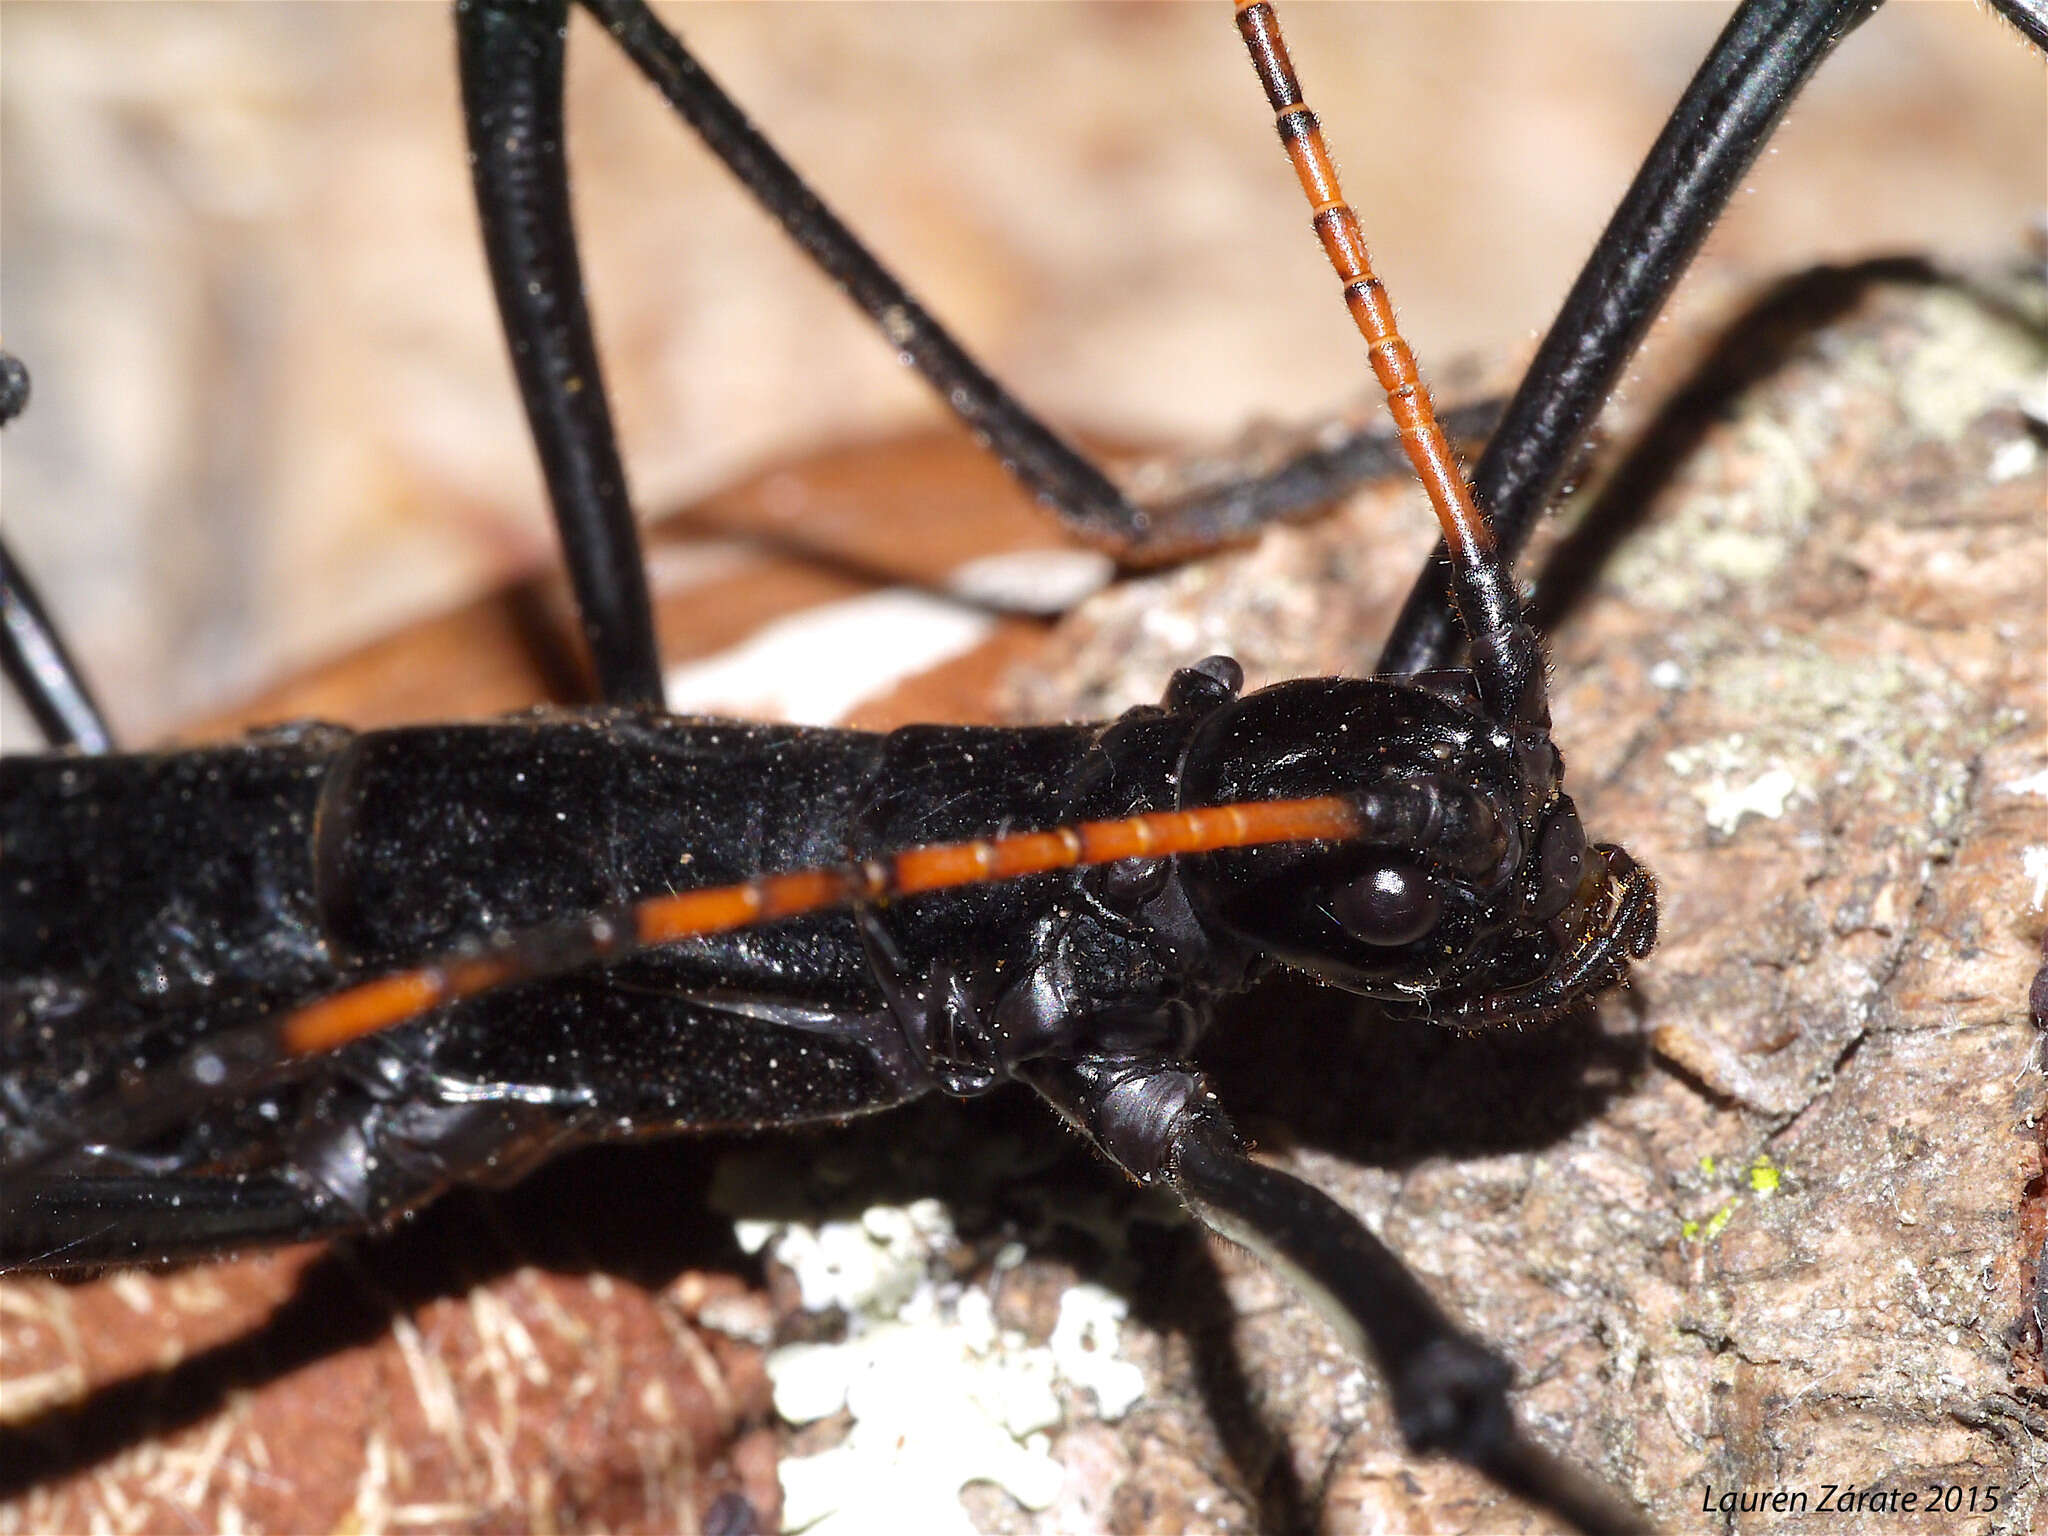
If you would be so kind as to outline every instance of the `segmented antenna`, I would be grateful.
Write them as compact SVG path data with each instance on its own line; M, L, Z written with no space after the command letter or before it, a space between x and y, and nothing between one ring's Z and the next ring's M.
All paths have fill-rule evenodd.
M1236 0L1236 22L1275 117L1279 136L1313 212L1312 222L1330 263L1342 281L1345 302L1362 337L1405 451L1438 517L1453 565L1453 600L1473 642L1473 665L1484 700L1501 716L1532 721L1548 718L1542 697L1542 669L1532 633L1522 625L1512 582L1498 555L1490 523L1477 504L1397 322L1388 291L1373 270L1356 214L1345 200L1316 115L1307 108L1273 11L1267 0Z

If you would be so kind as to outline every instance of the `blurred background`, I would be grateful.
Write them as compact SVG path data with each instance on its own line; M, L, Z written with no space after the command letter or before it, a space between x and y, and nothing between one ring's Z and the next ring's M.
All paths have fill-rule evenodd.
M71 633L121 736L131 743L552 558L537 484L473 230L445 6L425 3L88 4L7 5L0 65L0 333L34 373L34 403L3 440L5 529ZM1215 446L1259 420L1306 420L1360 394L1362 362L1222 5L668 5L663 12L789 157L996 374L1059 424L1141 443ZM1358 3L1294 4L1281 19L1413 343L1434 378L1497 374L1526 354L1728 7L1717 3ZM650 515L818 447L897 434L937 419L937 405L580 16L571 31L570 148L592 300L637 505ZM2048 96L2041 61L1988 13L1960 0L1895 0L1823 69L1680 297L1695 306L1820 260L1913 251L1960 263L2010 259L2037 241L2048 180ZM37 740L10 699L0 727L10 751Z

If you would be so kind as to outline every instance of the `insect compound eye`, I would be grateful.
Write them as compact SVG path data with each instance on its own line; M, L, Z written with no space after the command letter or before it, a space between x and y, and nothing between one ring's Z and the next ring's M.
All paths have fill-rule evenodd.
M1339 888L1330 899L1329 910L1348 934L1367 944L1386 947L1405 945L1420 939L1434 927L1442 909L1442 896L1434 880L1417 866L1405 862L1380 865L1369 873Z
M1535 921L1546 922L1565 908L1578 888L1584 874L1585 836L1582 824L1569 797L1560 797L1541 835L1538 850L1538 876L1534 906L1530 914Z

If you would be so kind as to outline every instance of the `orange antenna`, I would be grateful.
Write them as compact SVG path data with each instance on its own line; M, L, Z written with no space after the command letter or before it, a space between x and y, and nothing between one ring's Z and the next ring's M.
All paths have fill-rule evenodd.
M1306 105L1269 0L1235 0L1237 24L1275 117L1279 136L1312 209L1312 221L1329 261L1344 284L1344 297L1386 398L1403 447L1433 506L1450 553L1454 574L1454 600L1474 645L1474 666L1486 698L1507 713L1523 715L1526 690L1533 685L1541 702L1542 669L1531 636L1524 640L1512 584L1499 559L1490 522L1480 510L1419 373L1412 351L1399 331L1392 301L1373 269L1356 214L1346 202L1317 117Z
M547 978L658 945L731 931L776 919L916 894L1140 857L1156 858L1278 843L1354 839L1367 832L1368 818L1354 797L1336 795L1157 812L999 837L917 847L876 859L765 875L740 884L710 887L647 899L628 907L522 930L491 951L458 955L366 981L282 1014L263 1027L274 1034L277 1055L288 1059L323 1052L416 1019L435 1008L515 984Z

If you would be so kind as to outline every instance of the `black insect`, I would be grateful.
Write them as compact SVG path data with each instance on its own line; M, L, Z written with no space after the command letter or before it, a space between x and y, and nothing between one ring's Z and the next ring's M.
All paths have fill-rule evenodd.
M8 1254L30 1264L166 1256L385 1221L455 1179L625 1127L781 1122L878 1108L935 1086L964 1095L1022 1076L1137 1176L1163 1178L1215 1224L1315 1275L1389 1368L1413 1443L1452 1450L1589 1525L1626 1519L1514 1438L1492 1356L1462 1340L1349 1216L1241 1156L1181 1061L1205 990L1235 987L1266 953L1453 1023L1536 1022L1605 982L1649 940L1648 889L1619 850L1586 850L1548 741L1540 662L1480 526L1451 517L1464 539L1459 606L1479 643L1461 672L1438 576L1420 587L1385 668L1413 682L1296 683L1239 700L1231 668L1210 663L1178 675L1160 711L1022 735L934 728L882 739L608 715L365 737L314 729L174 759L26 760L7 769L11 1034L32 1066L10 1069ZM465 12L466 80L499 288L558 506L614 518L566 541L601 567L581 576L594 656L616 704L646 702L657 688L592 350L582 335L558 169L542 157L556 18L482 5ZM1625 212L1477 474L1511 551L1662 292L1802 73L1863 9L1776 14L1755 6L1729 30L1702 94L1748 124L1691 115L1651 162L1697 175L1677 194L1647 175L1643 219ZM977 883L924 909L905 904L914 866L850 871L851 912L578 971L625 942L621 900L674 885L669 851L687 846L704 883L1011 830L1103 821L1101 836L1206 838L1185 820L1128 821L1168 806L1335 798L1361 828L1316 823L1245 851L1005 886ZM861 300L1065 511L1100 531L1232 527L1270 513L1258 486L1136 518L1108 484L1021 415L846 246L811 226ZM447 1017L311 1058L289 1037L334 1017L306 1000L456 943L580 910L608 915L456 958L397 986L468 990L464 969L559 977L531 990L489 991ZM703 111L709 98L636 8L593 5L642 63ZM52 721L92 722L46 681L29 685ZM125 852L119 880L77 856L98 839ZM1331 736L1370 743L1366 765L1327 762ZM627 828L612 808L641 801L666 808ZM1717 69L1761 84L1732 96L1711 83ZM459 853L440 834L449 818L473 823ZM211 966L238 980L181 996ZM1326 243L1350 245L1341 219L1324 217ZM1277 108L1291 101L1280 70L1266 70ZM807 216L800 191L766 197Z

